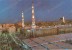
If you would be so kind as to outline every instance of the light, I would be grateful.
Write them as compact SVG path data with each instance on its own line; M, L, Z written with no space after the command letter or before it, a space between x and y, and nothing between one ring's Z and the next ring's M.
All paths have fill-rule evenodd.
M27 32L30 32L32 30L27 30Z

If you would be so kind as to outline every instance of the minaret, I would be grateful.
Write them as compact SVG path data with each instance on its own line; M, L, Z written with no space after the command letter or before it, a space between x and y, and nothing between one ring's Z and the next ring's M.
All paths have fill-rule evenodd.
M24 28L25 27L24 22L24 15L22 10L22 28Z
M63 23L65 23L65 19L63 15Z
M34 9L34 0L32 0L32 28L35 29L36 28L35 21Z

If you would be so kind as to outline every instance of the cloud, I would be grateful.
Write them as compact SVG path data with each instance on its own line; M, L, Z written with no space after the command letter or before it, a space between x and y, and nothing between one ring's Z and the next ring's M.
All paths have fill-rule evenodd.
M14 3L7 7L6 7L0 11L0 14L10 9L11 8L15 7L14 6L18 4L18 2L14 2Z
M64 1L63 1L54 7L48 10L50 12L58 8L64 4L66 2Z

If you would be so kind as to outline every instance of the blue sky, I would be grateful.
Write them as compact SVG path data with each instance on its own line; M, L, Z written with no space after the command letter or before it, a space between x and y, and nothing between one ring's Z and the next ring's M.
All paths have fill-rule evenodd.
M66 19L72 19L72 0L34 0L35 11L35 15L36 21L54 21L58 19L63 16L65 16ZM32 0L0 0L0 23L14 23L20 21L21 21L21 14L22 10L24 13L25 21L31 21L31 15L32 13L31 12Z

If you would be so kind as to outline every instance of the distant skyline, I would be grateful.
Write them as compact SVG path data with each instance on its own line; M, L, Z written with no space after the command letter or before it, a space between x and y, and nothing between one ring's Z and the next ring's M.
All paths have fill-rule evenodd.
M34 0L35 14L36 21L54 21L59 19L60 17L65 16L65 19L72 19L72 0ZM32 14L31 10L32 10L31 6L32 8L32 0L0 0L0 23L14 23L20 21L21 21L21 14L23 10L24 13L25 21L31 21L31 15L32 17L31 13Z

